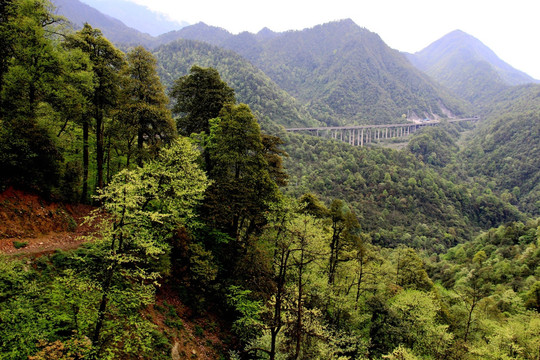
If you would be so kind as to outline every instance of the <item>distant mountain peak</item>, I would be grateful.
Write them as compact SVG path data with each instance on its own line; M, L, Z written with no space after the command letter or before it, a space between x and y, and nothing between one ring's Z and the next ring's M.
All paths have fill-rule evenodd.
M413 64L462 97L474 103L487 100L507 87L517 85L536 82L532 77L514 68L502 60L488 47L475 37L461 30L454 30L413 55L409 55L409 59Z
M84 23L88 23L94 27L101 29L104 35L110 40L116 44L140 44L148 46L154 41L153 37L148 34L129 27L115 17L105 14L89 5L78 0L52 0L52 3L56 8L57 13L65 17L77 28L82 27Z
M138 4L132 1L126 0L81 0L85 3L96 9L102 13L118 19L128 26L138 30L138 31L155 36L174 30L178 30L188 25L185 21L179 22L172 19L166 14L152 10L146 6Z
M267 27L265 27L259 31L256 35L258 38L263 39L269 39L278 36L278 34Z

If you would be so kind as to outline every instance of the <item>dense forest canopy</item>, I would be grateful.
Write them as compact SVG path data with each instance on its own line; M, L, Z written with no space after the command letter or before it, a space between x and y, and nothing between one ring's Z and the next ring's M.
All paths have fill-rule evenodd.
M287 127L318 126L322 123L316 120L310 112L295 99L276 85L268 76L237 54L205 43L191 40L178 40L154 49L153 52L159 63L158 71L163 81L168 87L172 87L175 80L182 76L187 75L193 65L215 68L229 85L235 89L238 100L249 105L265 128L274 126L278 124Z
M49 201L62 202L55 211L72 228L78 228L75 219L61 209L68 202L94 205L83 223L89 233L75 248L25 253L25 239L0 238L3 249L12 242L13 254L0 254L0 359L167 359L189 358L242 359L504 359L537 360L540 356L540 221L538 217L539 121L537 85L514 88L496 98L478 129L448 123L413 134L401 150L382 147L379 142L363 148L332 140L286 133L281 125L316 124L312 110L303 106L238 55L197 41L176 41L151 53L139 45L122 52L89 23L76 31L66 30L46 0L9 0L0 5L0 190L38 192L41 223L56 215L43 210ZM32 216L10 197L1 197L0 215ZM286 71L305 71L295 65Z
M467 160L468 172L473 176L479 175L490 179L494 182L493 189L509 199L516 204L524 211L537 216L540 212L540 86L531 84L513 88L504 92L494 99L490 110L487 114L486 119L469 140L465 153Z

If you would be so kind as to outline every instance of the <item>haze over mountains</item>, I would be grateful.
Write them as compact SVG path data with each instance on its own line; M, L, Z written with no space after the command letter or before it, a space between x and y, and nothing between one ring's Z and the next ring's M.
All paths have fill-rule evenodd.
M128 26L136 29L142 32L155 36L190 25L186 21L179 22L175 21L168 18L164 15L150 10L146 7L127 0L118 0L114 1L106 0L84 0L85 3L106 14L118 19Z
M94 8L78 0L53 0L52 2L56 7L56 13L64 16L72 23L75 28L80 28L85 23L90 23L94 28L99 28L108 39L114 43L120 45L139 44L145 46L151 46L155 39L150 35L129 27L119 20L111 16L106 15Z
M499 359L540 360L540 85L506 65L476 39L456 31L417 55L406 55L388 47L379 35L345 19L298 31L231 34L226 30L200 23L154 37L74 0L57 0L76 27L91 22L76 32L52 14L49 0L7 0L0 5L0 285L0 358L14 359L216 359L391 359L458 360ZM361 129L327 127L328 125L369 124ZM317 127L317 131L291 131L290 127ZM453 119L465 115L479 115L468 119Z
M388 47L378 35L348 20L333 22L300 31L277 33L265 28L256 34L245 32L235 35L224 29L200 23L154 36L144 33L143 25L138 25L139 31L129 27L122 22L77 0L54 0L59 12L80 27L85 21L102 30L105 36L121 47L140 44L153 50L157 56L162 78L168 87L175 78L186 74L192 65L199 64L216 67L228 82L249 89L250 99L239 98L256 109L260 117L269 119L277 113L261 105L261 100L268 96L268 88L273 88L271 98L281 98L286 94L294 111L287 110L273 121L284 126L316 124L338 125L401 122L403 115L410 119L457 117L473 113L472 104L476 106L483 104L499 92L511 86L534 82L533 78L505 63L477 39L461 31L454 31L416 54L403 54ZM142 18L149 25L156 23L156 14L141 6L123 7L127 16ZM242 70L230 71L224 63L243 63ZM166 53L172 51L183 52L188 51L191 55L184 59ZM185 40L213 44L214 48L187 42ZM108 7L113 14L115 5L119 2L111 2ZM102 0L88 0L97 4ZM261 83L269 85L265 91ZM223 52L224 48L233 52Z
M515 69L500 59L495 53L476 38L460 30L456 30L436 41L424 49L414 54L407 54L410 61L421 70L460 96L474 103L484 98L492 96L510 86L539 82L523 72Z

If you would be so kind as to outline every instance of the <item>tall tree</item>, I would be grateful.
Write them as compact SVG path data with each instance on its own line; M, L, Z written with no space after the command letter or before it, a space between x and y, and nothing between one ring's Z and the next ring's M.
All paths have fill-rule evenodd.
M303 340L305 340L308 326L303 323L306 317L305 304L311 290L306 289L312 280L308 277L319 277L317 266L311 267L317 260L322 260L321 254L325 253L324 232L323 220L310 214L311 210L306 208L306 196L299 201L283 198L273 206L272 210L269 214L269 221L261 238L263 242L268 240L267 248L271 251L273 289L265 317L266 327L270 334L270 340L269 349L264 349L271 360L278 358L280 354L278 335L285 329L287 337L285 341L289 358L294 359L301 357ZM310 200L315 198L311 195Z
M330 252L328 264L328 283L331 284L334 282L335 276L339 262L345 261L349 259L342 259L342 254L346 248L351 247L355 244L356 236L355 232L359 228L359 224L355 214L349 210L341 200L333 200L329 209L329 218L331 223L332 235L330 243Z
M117 49L104 37L99 29L93 29L89 24L85 24L83 28L75 34L67 38L66 45L69 47L82 49L89 57L93 65L93 69L95 76L96 85L91 96L91 109L90 113L86 114L83 120L83 191L82 198L86 201L88 190L88 168L89 164L88 155L88 145L90 122L92 118L95 120L97 184L97 188L102 188L104 184L103 174L104 164L104 122L105 118L116 104L119 91L119 73L124 65L124 58L122 53Z
M96 240L104 245L103 262L103 271L98 316L92 335L92 342L96 350L98 359L102 345L109 341L102 333L110 308L109 302L113 300L114 295L118 290L115 285L115 281L127 281L133 288L142 287L152 287L158 275L151 263L168 251L169 247L168 242L178 228L186 225L193 218L195 205L202 199L207 183L206 175L195 163L198 154L186 138L178 138L170 147L162 149L157 160L148 162L134 170L126 169L115 175L110 184L100 192L99 197L108 216L100 225L101 230Z
M39 122L38 105L43 104L42 110L54 103L57 93L63 86L65 66L61 52L51 34L58 19L50 13L50 2L43 0L22 0L14 2L2 2L1 10L0 37L2 43L0 53L0 136L1 149L0 164L3 170L0 180L4 185L8 183L21 187L29 187L35 190L51 191L51 187L59 184L59 165L62 157L50 135L50 130Z
M145 154L144 145L154 146L160 143L170 141L176 134L176 129L169 110L167 106L169 102L156 70L156 61L152 54L141 46L137 46L127 54L127 65L123 72L124 78L119 116L121 122L129 129L133 129L132 136L136 136L138 163L141 167Z
M177 120L177 125L179 134L186 136L196 133L204 132L209 133L210 126L209 120L218 116L224 104L236 102L234 90L227 85L220 77L218 71L212 68L202 68L198 66L193 66L190 71L190 74L182 77L175 81L171 92L171 96L176 102L173 108L173 114L180 116Z
M4 80L4 76L7 71L10 58L13 53L13 44L15 36L13 29L13 23L12 23L15 13L15 7L12 0L5 0L0 2L0 42L2 45L0 48L0 93L2 92ZM2 110L3 106L0 106L0 118L2 115Z
M214 183L209 188L205 205L205 214L208 220L221 230L245 244L249 236L265 222L264 212L268 209L268 204L277 198L277 186L270 176L268 163L266 159L259 125L248 106L244 104L234 105L229 103L225 105L220 113L220 117L212 120L207 150L213 166L209 174Z
M13 118L19 116L35 119L37 104L41 101L47 101L59 87L58 74L62 72L61 63L58 52L49 33L50 27L59 20L49 12L50 2L43 0L22 0L4 8L7 22L0 29L0 36L8 42L2 45L2 81L2 106L5 116ZM12 22L8 20L13 16Z
M466 343L469 340L475 320L474 315L480 301L489 294L491 287L488 276L491 269L490 267L485 265L486 254L483 250L479 250L474 256L470 265L468 274L456 283L455 290L462 299L466 308L467 313L463 338Z

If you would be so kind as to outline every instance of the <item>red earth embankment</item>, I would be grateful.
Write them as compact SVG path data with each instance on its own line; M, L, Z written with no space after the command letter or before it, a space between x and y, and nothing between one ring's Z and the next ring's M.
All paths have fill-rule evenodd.
M75 248L85 241L83 236L89 232L89 226L82 225L84 218L93 210L92 206L77 204L66 204L47 201L36 195L9 188L0 194L0 253L8 254L23 253L43 253L60 249L65 250Z

